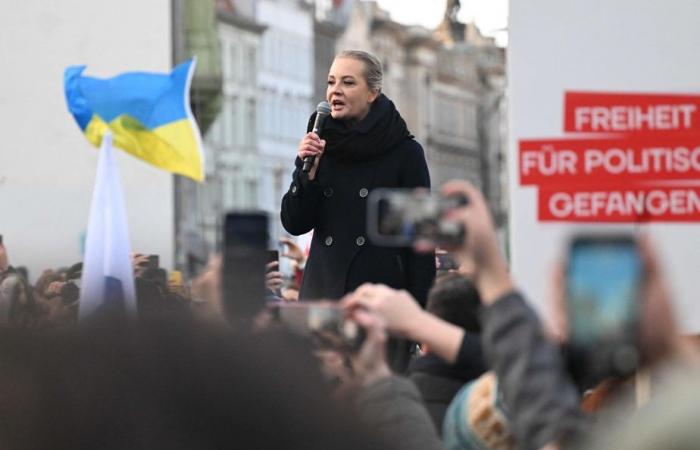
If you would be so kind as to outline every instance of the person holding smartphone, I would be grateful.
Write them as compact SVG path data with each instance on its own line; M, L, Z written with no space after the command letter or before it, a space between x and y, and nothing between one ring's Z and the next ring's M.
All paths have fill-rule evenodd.
M330 68L327 80L327 100L331 108L330 116L326 118L320 136L310 131L300 141L293 178L288 192L282 198L281 217L285 229L294 236L314 231L300 292L300 300L337 299L366 282L382 283L397 289L406 289L423 305L435 276L434 254L417 255L409 248L391 248L374 245L367 237L367 199L371 190L380 187L430 188L430 179L423 149L410 133L405 122L391 100L382 93L382 67L377 57L367 52L351 50L338 53ZM409 355L408 344L390 354L396 369L405 370ZM303 171L303 160L310 156L315 160L308 173ZM315 115L308 125L311 131Z
M546 336L538 317L515 286L501 253L487 205L480 192L465 181L452 181L443 188L444 195L460 193L470 198L468 206L449 212L449 219L463 223L467 231L467 241L454 251L462 260L474 265L476 282L483 306L481 317L483 352L488 365L497 375L518 447L553 450L585 442L599 431L590 417L582 412L578 386L573 382L559 348ZM586 352L600 350L602 365L593 373L599 376L599 368L629 369L627 357L611 361L624 364L609 365L612 348L625 351L630 342L635 341L639 365L649 369L662 368L659 375L679 363L687 369L697 362L697 357L679 337L659 262L649 240L643 237L632 240L618 237L595 239L585 237L573 241L570 251L568 287L562 286L561 308L569 311L562 317L591 323L568 323L565 328ZM390 333L427 343L434 353L451 363L466 360L468 344L464 330L427 313L406 292L366 283L343 300L344 306L351 311L359 307L375 312L383 318ZM600 308L611 308L608 292L621 292L620 300L615 301L615 309L604 322L595 313L598 308L581 308L576 304L565 305L567 290L573 302L578 302L583 283L586 291L606 294L596 299L594 294L589 303L598 302ZM603 272L599 264L614 254L616 281L600 283L600 277L613 274L612 262ZM616 333L608 333L611 320L617 323ZM635 304L630 304L630 288ZM635 334L629 335L631 325ZM616 448L610 445L599 448Z
M0 324L11 324L26 327L32 326L35 321L35 307L29 284L10 264L6 248L0 235Z

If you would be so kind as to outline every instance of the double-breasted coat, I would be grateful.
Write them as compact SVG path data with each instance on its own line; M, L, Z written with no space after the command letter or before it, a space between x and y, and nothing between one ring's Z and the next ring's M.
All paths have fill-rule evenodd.
M281 217L284 228L295 236L314 230L309 256L303 278L300 294L301 300L326 299L337 299L366 282L381 283L397 289L406 289L423 305L426 300L427 293L435 278L435 262L433 254L417 255L409 248L379 247L370 242L367 236L367 200L370 192L375 188L430 187L429 173L422 147L410 136L382 155L362 161L342 163L327 155L321 158L315 179L311 182L301 168L302 162L297 158L292 182L282 201Z

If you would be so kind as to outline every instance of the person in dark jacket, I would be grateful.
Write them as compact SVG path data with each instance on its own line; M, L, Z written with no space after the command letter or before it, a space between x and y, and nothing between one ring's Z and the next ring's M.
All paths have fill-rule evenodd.
M281 217L284 228L295 236L314 230L313 237L300 291L300 300L337 299L366 282L379 283L408 291L423 305L435 276L434 253L417 255L409 248L380 247L368 241L366 228L367 198L372 190L378 188L430 188L430 178L423 150L408 131L406 124L392 102L382 92L382 64L371 54L359 51L344 51L336 57L329 71L327 97L332 110L322 129L323 140L313 132L307 133L300 142L290 189L282 198ZM394 370L404 371L408 360L408 345L404 343L401 350L389 351ZM315 163L307 174L301 169L306 156L315 156ZM315 118L311 116L309 130Z
M411 361L409 368L409 376L418 388L437 430L442 430L443 421L448 407L459 390L467 383L481 376L486 370L481 350L480 335L481 329L478 317L481 300L473 281L459 273L449 273L437 278L435 286L429 292L426 309L430 313L465 330L465 341L472 356L454 364L450 364L431 351L430 346L423 342L424 355Z

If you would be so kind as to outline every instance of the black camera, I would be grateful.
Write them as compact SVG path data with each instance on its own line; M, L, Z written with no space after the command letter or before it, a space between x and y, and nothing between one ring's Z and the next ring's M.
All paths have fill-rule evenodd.
M466 233L461 223L444 220L444 214L450 210L469 204L467 198L463 196L455 196L445 197L433 194L428 190L423 188L413 189L381 189L372 190L369 199L367 219L367 230L369 238L377 245L395 247L408 247L419 241L441 246L449 247L461 244L464 240Z
M60 293L61 299L64 304L70 304L75 302L79 300L80 294L80 289L78 285L73 281L67 281L62 285Z

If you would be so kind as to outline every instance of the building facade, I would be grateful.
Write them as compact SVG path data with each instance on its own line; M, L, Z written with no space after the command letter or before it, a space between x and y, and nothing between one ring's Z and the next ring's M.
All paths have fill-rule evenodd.
M202 191L203 232L209 248L221 248L222 222L225 212L233 210L257 210L261 170L258 143L258 113L260 97L258 74L261 42L265 27L255 21L251 10L246 10L242 2L220 2L217 12L218 34L220 41L223 76L223 91L221 112L205 136L205 144L207 155L207 182Z
M305 132L309 117L315 106L312 100L314 79L314 12L312 4L297 0L258 0L256 4L256 20L266 26L261 43L261 55L258 70L258 80L260 91L260 102L258 110L258 142L260 175L255 194L259 208L268 213L270 218L271 236L278 237L284 233L280 219L281 199L290 182L299 141Z
M408 124L409 129L424 148L430 170L433 187L437 188L450 179L468 179L484 192L499 226L505 224L506 199L504 195L505 169L505 53L492 39L482 36L475 25L456 22L456 10L446 11L443 23L434 31L415 26L408 26L395 22L373 2L362 2L355 4L344 32L338 39L338 49L352 48L370 51L379 57L384 67L384 91L394 102Z
M274 239L285 234L279 219L280 202L289 185L298 144L316 104L325 98L327 72L335 54L343 49L363 49L376 54L383 63L385 73L383 90L395 103L418 141L424 146L434 188L453 178L469 179L483 190L499 225L505 224L505 138L504 53L491 39L483 37L474 25L454 22L456 14L446 14L444 23L435 30L399 24L373 2L349 0L217 0L217 15L223 77L221 113L206 134L208 181L196 190L194 202L199 205L190 218L209 251L219 247L223 215L231 209L264 210L270 217L270 234Z

